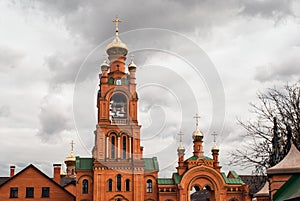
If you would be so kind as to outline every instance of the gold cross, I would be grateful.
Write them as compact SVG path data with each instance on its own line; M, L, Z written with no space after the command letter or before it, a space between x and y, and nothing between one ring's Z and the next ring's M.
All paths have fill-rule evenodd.
M214 140L214 144L216 144L216 137L218 134L214 131L212 134L214 138L213 142Z
M116 19L115 19L111 21L116 23L116 35L118 32L118 23L123 21L119 20L118 15L116 15Z
M198 127L198 122L200 118L200 117L197 112L196 114L193 118L197 119L196 120L196 127Z
M72 140L70 144L71 144L71 151L74 151L74 144L75 144L73 140Z
M184 135L180 129L180 132L178 133L179 137L179 141L181 145L182 142L182 136Z
M132 54L129 56L131 57L131 61L135 60L134 59L134 55Z

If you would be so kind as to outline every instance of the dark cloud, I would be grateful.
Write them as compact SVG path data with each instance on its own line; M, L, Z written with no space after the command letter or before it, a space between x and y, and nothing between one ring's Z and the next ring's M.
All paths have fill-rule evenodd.
M0 107L0 117L9 117L10 115L10 107L6 105L4 105Z
M43 141L48 142L55 142L59 140L60 140L61 134L66 131L70 131L73 127L74 129L73 123L71 117L72 112L70 107L69 105L65 103L65 101L62 96L61 96L54 94L50 94L43 98L40 108L39 121L40 119L40 128L38 132L38 136L40 136Z
M188 3L183 3L179 1L150 1L138 2L134 0L116 3L115 1L76 1L71 6L65 1L36 1L35 7L44 11L46 15L55 18L59 18L63 19L68 29L71 33L76 34L92 42L98 42L111 37L114 31L114 26L111 21L118 14L124 23L120 27L121 32L139 28L164 28L186 33L189 32L198 32L205 34L212 26L219 25L223 25L231 18L238 13L239 5L236 0L226 1L226 2L214 0L215 1L192 1ZM201 30L197 30L197 27L201 27Z
M257 16L267 18L272 18L276 20L276 21L288 16L293 16L295 15L293 11L292 6L293 1L291 0L243 0L242 3L243 8L242 9L241 13L245 15L251 16Z

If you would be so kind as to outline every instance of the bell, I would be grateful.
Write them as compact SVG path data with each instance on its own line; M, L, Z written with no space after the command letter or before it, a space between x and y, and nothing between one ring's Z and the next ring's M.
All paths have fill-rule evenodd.
M112 105L112 111L111 109L112 113L116 113L117 112L116 108L116 104L114 102Z
M123 103L120 109L120 114L125 114L125 112L126 114L124 105Z

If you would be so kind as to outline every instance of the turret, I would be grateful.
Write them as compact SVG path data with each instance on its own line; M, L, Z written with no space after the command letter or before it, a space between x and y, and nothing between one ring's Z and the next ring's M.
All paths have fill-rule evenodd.
M216 169L219 173L221 170L221 166L219 164L219 157L218 159L219 153L219 149L216 144L216 135L218 135L214 132L212 135L214 136L214 144L211 150L212 151L213 161L214 159L213 165L214 169Z
M198 157L199 158L203 158L203 145L202 147L203 141L203 135L199 128L198 127L198 120L200 117L200 115L199 117L197 113L195 117L194 117L196 120L196 127L195 132L194 130L192 137L193 135L193 155Z
M178 135L180 136L179 145L177 149L178 159L178 164L177 171L179 175L181 175L185 172L184 161L185 149L183 145L182 144L182 139L183 133L180 131Z

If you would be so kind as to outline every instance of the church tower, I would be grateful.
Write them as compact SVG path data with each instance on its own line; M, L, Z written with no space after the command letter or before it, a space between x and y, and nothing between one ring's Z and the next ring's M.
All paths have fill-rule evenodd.
M93 166L94 189L93 200L143 200L144 196L144 163L142 159L143 147L140 146L140 127L137 120L137 107L138 99L136 91L136 77L135 79L136 66L131 57L131 61L128 65L128 72L126 72L126 65L125 65L128 48L120 39L118 33L118 23L121 22L117 17L112 21L116 23L116 31L114 40L107 46L106 51L109 62L105 60L101 65L102 72L99 76L100 81L97 99L98 117L98 121L95 133L95 145L92 152L94 161Z

